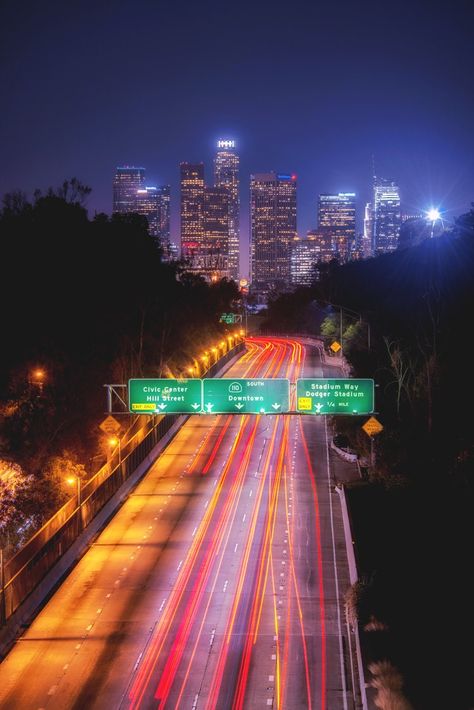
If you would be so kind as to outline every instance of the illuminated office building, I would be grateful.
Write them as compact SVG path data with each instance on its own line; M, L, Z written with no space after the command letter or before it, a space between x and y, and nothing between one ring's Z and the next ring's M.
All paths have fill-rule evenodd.
M296 234L296 176L289 174L278 174L273 173L255 174L251 176L251 263L252 285L253 290L264 294L273 289L286 289L290 284L290 245Z
M113 214L120 214L136 212L136 200L137 190L144 188L145 178L145 168L141 167L124 166L117 167L113 182Z
M134 209L132 211L142 215L146 217L148 224L148 230L150 235L157 241L158 229L158 212L157 189L156 187L145 187L137 190Z
M339 193L337 194L320 194L318 202L318 230L326 232L332 239L333 258L337 258L340 263L344 263L350 260L356 231L356 222L355 193Z
M317 274L317 264L321 262L321 244L317 236L309 233L306 239L296 236L290 244L291 284L297 286L309 286L315 281Z
M230 191L228 187L206 187L204 183L204 168L202 163L198 164L181 163L181 243L182 257L187 263L187 267L191 272L205 276L209 281L229 276L228 258L229 250L229 233Z
M225 277L229 278L229 235L230 213L230 190L226 187L205 187L204 195L203 243L200 256L199 272L212 281Z
M363 258L370 258L373 254L373 206L370 202L365 205L363 229L362 246L362 252Z
M183 162L180 167L181 211L181 256L187 261L190 268L194 271L194 258L202 247L204 236L203 213L204 185L204 167L203 163L195 164Z
M239 277L240 265L240 209L239 186L239 157L235 150L235 141L231 140L219 140L217 143L217 153L214 160L214 186L221 188L227 188L229 192L229 224L228 247L228 272L230 277L237 281Z
M399 186L393 181L375 177L374 182L373 215L373 254L378 255L391 252L397 249L399 238L401 222L401 216Z

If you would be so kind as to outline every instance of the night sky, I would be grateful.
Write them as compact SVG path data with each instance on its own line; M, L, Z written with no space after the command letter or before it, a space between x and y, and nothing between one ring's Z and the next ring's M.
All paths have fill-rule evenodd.
M88 210L111 212L111 184L116 164L145 165L149 184L172 184L172 237L179 242L179 161L204 161L210 183L215 139L228 136L237 139L241 162L243 242L248 236L248 177L251 172L280 171L298 174L298 227L300 235L316 225L316 201L319 191L357 191L361 226L363 203L370 198L371 154L375 154L378 174L399 180L404 209L417 211L434 203L444 209L448 220L468 209L474 197L473 3L467 2L438 3L401 0L397 3L353 1L224 2L163 2L159 0L55 2L3 2L0 11L1 101L0 194L20 187L31 194L35 187L58 186L65 178L75 176L93 188Z

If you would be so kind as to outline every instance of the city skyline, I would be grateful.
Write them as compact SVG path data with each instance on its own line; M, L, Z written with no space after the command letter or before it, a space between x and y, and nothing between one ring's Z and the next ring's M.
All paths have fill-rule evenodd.
M410 213L435 205L448 210L447 221L469 209L474 193L474 178L470 164L474 146L471 122L474 106L471 73L464 69L470 64L470 10L459 3L444 8L402 0L393 14L374 2L316 7L297 1L290 9L279 3L239 4L231 13L213 1L190 7L184 19L177 7L159 8L140 0L132 4L126 1L113 14L105 4L85 2L77 15L65 7L29 5L26 14L10 3L0 10L3 56L0 68L2 93L0 194L21 188L29 194L74 176L94 189L87 202L90 214L99 211L110 213L110 178L117 164L146 165L150 185L172 184L172 205L179 199L179 162L206 160L206 176L210 184L215 141L223 135L235 138L241 158L240 171L242 184L252 172L291 171L299 176L298 228L301 235L315 227L314 214L318 193L357 192L358 228L361 232L364 204L371 199L372 155L375 159L377 174L395 177L401 187L403 204ZM248 205L242 189L242 238L248 240ZM127 45L127 59L116 72L117 48ZM171 238L177 243L179 216L174 209ZM82 49L87 37L88 52Z

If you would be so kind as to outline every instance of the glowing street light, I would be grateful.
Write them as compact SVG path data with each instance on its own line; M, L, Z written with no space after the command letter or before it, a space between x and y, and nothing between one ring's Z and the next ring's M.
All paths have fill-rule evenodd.
M440 211L436 208L430 208L427 212L426 214L428 221L434 222L438 221L441 217L441 215Z
M112 447L117 447L118 445L118 452L119 466L121 463L121 445L120 438L116 437L111 437L109 440L109 445Z
M36 385L38 388L40 393L42 393L46 375L45 369L37 368L31 372L30 377L30 383Z
M79 476L71 476L66 479L67 484L71 486L76 486L77 505L78 509L80 507L82 503L81 498L81 480Z

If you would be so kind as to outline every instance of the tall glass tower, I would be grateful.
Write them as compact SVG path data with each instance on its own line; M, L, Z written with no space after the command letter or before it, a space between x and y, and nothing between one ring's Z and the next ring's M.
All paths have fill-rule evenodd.
M113 182L113 214L136 212L136 200L137 190L144 187L145 179L145 168L141 167L125 166L117 167Z
M356 210L355 201L356 197L355 193L348 193L328 194L319 194L318 209L318 229L327 232L331 239L333 248L334 258L337 258L341 263L345 263L350 259L351 249L355 239L356 227Z
M398 245L401 223L400 195L398 185L392 180L376 177L374 181L373 226L373 251L374 255L378 255L391 252L397 249Z
M264 294L273 289L285 289L289 287L291 279L290 245L297 233L296 214L296 176L291 174L278 174L273 173L255 174L251 176L251 262L252 288L257 292Z
M230 278L237 281L239 277L240 265L240 209L239 186L239 157L235 150L235 140L219 140L217 143L217 153L214 160L214 186L220 188L227 188L229 192L229 223L228 246L228 271Z
M191 266L196 254L202 246L204 238L204 222L203 218L204 200L204 163L193 164L184 161L180 166L181 213L181 255Z

